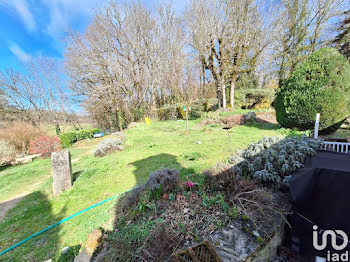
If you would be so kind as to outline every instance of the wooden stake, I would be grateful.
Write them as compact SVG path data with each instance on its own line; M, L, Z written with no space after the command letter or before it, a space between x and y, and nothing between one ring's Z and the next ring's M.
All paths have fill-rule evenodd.
M188 108L186 108L186 134L188 134Z

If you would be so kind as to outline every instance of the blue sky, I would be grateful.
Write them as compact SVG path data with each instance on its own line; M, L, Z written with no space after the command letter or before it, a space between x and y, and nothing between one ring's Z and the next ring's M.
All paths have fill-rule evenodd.
M104 0L0 0L0 70L11 67L15 67L19 60L25 60L32 55L41 55L53 57L61 59L64 49L63 39L68 28L71 28L76 31L83 31L86 27L95 10L105 2ZM178 11L184 6L185 0L173 1ZM154 4L154 0L150 1L144 0L146 4Z

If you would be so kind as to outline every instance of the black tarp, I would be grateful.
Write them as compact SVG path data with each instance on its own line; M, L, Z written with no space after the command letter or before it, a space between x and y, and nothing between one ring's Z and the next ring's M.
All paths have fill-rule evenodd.
M293 176L290 183L290 190L293 212L291 219L293 239L297 240L301 253L311 255L326 256L326 251L337 252L332 249L329 238L327 248L323 251L318 251L314 248L312 243L313 237L313 225L317 225L320 230L343 230L350 238L350 154L338 153L334 152L318 151L316 156L308 158L304 163L304 167L298 170ZM347 250L350 251L350 243L345 250L337 253L341 253ZM337 243L339 244L343 243L341 236ZM319 233L319 243L321 243L321 236Z

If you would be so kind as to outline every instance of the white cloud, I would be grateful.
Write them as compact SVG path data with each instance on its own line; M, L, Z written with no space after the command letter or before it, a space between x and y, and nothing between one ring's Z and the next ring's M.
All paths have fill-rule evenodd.
M69 26L71 25L71 21L80 17L87 17L92 14L94 9L98 4L103 2L103 0L74 0L76 1L68 0L42 0L44 4L49 10L50 19L46 29L46 31L53 39L57 40L61 40Z
M26 0L7 0L9 1L4 0L0 0L0 3L3 4L7 5L15 9L22 21L24 25L29 32L32 32L36 30L36 23L34 17L29 8Z
M10 42L9 47L10 51L21 61L24 62L28 61L31 57L30 54L26 53L19 45L13 42Z

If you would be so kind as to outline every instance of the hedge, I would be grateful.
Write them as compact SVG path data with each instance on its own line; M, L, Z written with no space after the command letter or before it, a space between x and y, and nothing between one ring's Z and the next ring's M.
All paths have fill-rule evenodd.
M291 76L281 85L274 103L276 111L277 122L282 126L289 128L297 128L301 130L313 129L315 120L316 113L321 113L320 128L320 133L330 133L338 129L350 113L349 107L350 97L350 65L346 58L339 53L336 49L330 48L324 48L317 51L312 54L292 72Z
M59 137L60 138L62 147L65 148L69 147L76 142L82 140L90 138L92 138L94 134L101 132L101 130L97 128L92 128L94 129L80 130L73 132L62 133Z

